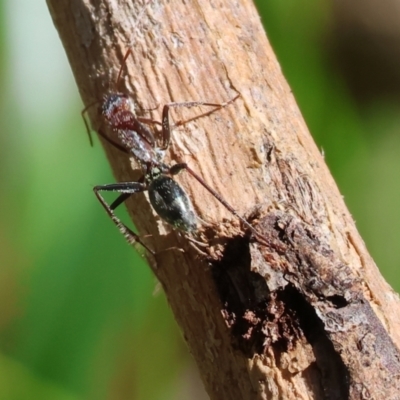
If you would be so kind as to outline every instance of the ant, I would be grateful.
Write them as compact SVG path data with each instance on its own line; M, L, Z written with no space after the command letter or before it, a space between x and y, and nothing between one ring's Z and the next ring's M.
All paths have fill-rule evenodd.
M127 95L120 93L114 93L105 97L101 108L103 117L117 137L122 146L118 145L117 148L134 156L143 172L142 178L135 182L123 182L111 184L99 185L93 188L95 194L106 211L130 244L138 242L154 255L153 251L141 241L140 237L129 229L114 213L115 209L133 194L148 191L150 203L157 214L166 222L176 229L189 233L197 230L197 217L190 199L184 190L172 177L183 170L187 171L192 176L227 208L244 222L249 225L246 221L199 176L185 163L178 163L171 166L166 165L163 161L165 153L169 146L171 133L169 118L170 107L182 107L209 106L221 108L226 106L238 98L239 94L229 101L221 104L201 102L171 103L164 105L162 115L161 139L157 140L147 125L131 111L133 105L131 100ZM112 191L121 194L110 206L99 193L103 191ZM110 143L115 146L114 142L107 138ZM105 137L102 131L100 136Z
M139 117L134 112L135 107L132 101L127 95L120 92L115 92L104 96L102 100L91 104L83 109L82 114L91 144L93 143L88 122L85 116L89 108L97 103L101 103L101 114L118 141L111 139L100 130L97 132L109 143L120 150L133 156L139 165L144 175L137 181L98 185L93 188L95 194L111 219L130 244L139 243L153 255L157 254L145 244L140 237L122 222L114 213L115 209L135 193L148 192L151 205L157 214L166 222L176 229L190 233L197 229L197 217L190 199L184 189L172 178L184 169L195 179L227 209L259 237L260 235L251 224L247 221L198 175L185 163L177 163L171 166L167 165L163 161L166 151L170 145L171 129L169 117L170 109L181 107L209 106L218 109L225 107L237 99L241 94L224 103L211 103L199 101L176 103L169 103L163 106L161 123L153 120ZM120 194L110 206L104 199L100 192L116 192ZM160 137L158 141L148 125L161 124ZM117 87L120 80L123 67L132 51L130 48L124 56L117 79Z

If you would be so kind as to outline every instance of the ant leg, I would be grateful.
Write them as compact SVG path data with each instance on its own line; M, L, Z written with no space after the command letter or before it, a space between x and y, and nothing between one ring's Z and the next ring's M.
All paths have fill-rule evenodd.
M142 192L147 190L147 185L140 182L125 182L121 183L94 186L93 190L96 196L111 219L126 239L130 245L137 243L141 244L147 251L153 255L156 253L151 249L141 240L139 236L128 227L115 215L114 211L118 206L133 194ZM121 193L121 194L110 206L100 194L101 191L111 191Z
M135 117L135 129L138 135L139 134L154 150L157 146L157 142L154 136L153 131L149 129L148 125L161 125L163 124L158 121L156 121L152 119L139 117Z
M174 164L171 168L170 166L169 173L172 175L177 175L180 171L185 170L194 178L211 194L230 212L235 216L248 228L259 238L264 239L262 240L267 242L264 236L257 231L248 221L244 218L224 199L212 188L196 173L185 163Z
M129 152L127 149L111 139L103 132L100 130L97 132L99 136L100 136L110 144L122 152L126 154L129 154Z
M114 210L125 201L133 194L131 193L123 193L111 204L110 208L113 210ZM144 180L144 176L143 176L136 182L133 183L143 184ZM111 185L105 185L109 187Z
M87 116L88 109L95 105L99 103L99 101L95 101L87 106L81 111L81 115L83 119L86 129L89 138L90 144L93 148L93 141L89 124L86 114Z
M121 195L117 197L117 198L110 206L111 210L113 210L113 211L120 205L125 201L131 196L131 193L122 193Z
M152 146L154 146L154 139L153 134L149 131L145 125L138 125L137 128L137 132L141 137L143 139ZM110 144L122 152L127 154L131 154L126 148L115 141L111 139L102 131L98 129L97 134L100 136ZM154 124L163 125L159 121L155 121L150 119L140 118L136 118L136 120L144 124ZM88 131L90 140L92 145L92 140L91 136L90 131Z
M200 115L204 116L217 110L225 107L235 101L240 95L239 92L235 97L226 102L222 103L210 103L201 101L183 102L175 102L164 105L162 115L162 132L163 136L162 140L162 144L160 147L161 150L165 150L169 147L171 128L170 126L169 115L170 108L177 108L181 107L190 108L194 107L203 106L215 107L215 109L208 113ZM186 123L198 118L200 117L198 115L197 117L187 120L183 123ZM174 125L177 126L181 125L181 123Z
M137 120L142 123L150 125L157 125L162 126L162 123L158 121L146 118L138 117L137 116Z
M156 104L158 105L152 108L144 108L138 107L140 108L140 112L146 113L149 112L154 111L159 108L160 104Z
M117 78L116 85L117 91L118 89L118 88L122 74L122 72L125 65L126 67L126 61L130 54L132 54L132 50L130 47L125 54L121 63L121 64Z

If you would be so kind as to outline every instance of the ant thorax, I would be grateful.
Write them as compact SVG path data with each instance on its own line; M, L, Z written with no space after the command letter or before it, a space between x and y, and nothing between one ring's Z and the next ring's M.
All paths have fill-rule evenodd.
M142 165L153 163L157 156L154 148L146 141L140 136L136 130L128 130L117 129L116 131L120 141L123 145L134 157L138 162Z
M103 103L101 109L102 114L110 127L117 135L119 141L125 149L135 157L140 164L147 164L152 162L156 159L161 159L155 146L155 140L153 134L147 126L139 122L135 113L135 109L134 104L130 98L126 95L121 93L116 93L108 95L103 98Z
M163 165L163 169L167 168L166 169L168 170L168 166L167 166L161 162L164 160L166 151L159 148L155 148L155 156L160 165Z

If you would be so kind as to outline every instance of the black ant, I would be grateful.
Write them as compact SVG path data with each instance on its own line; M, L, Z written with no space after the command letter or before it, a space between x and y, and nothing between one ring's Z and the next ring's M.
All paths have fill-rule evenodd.
M194 178L206 189L227 209L238 218L245 225L255 233L260 236L251 224L242 217L215 191L185 163L178 163L171 166L166 165L163 160L170 143L171 130L169 118L170 109L180 107L210 106L219 109L228 105L238 98L239 94L227 102L218 104L199 101L167 104L163 107L161 123L153 120L139 117L134 113L134 105L131 99L125 94L119 92L106 95L101 104L101 113L107 124L115 135L119 143L107 137L100 129L98 133L113 146L124 152L134 156L144 174L137 182L122 182L95 186L93 190L98 199L110 217L130 244L139 243L154 256L155 252L145 245L138 235L129 228L114 214L114 210L133 194L148 191L150 202L156 213L165 221L177 229L187 232L194 232L197 227L197 217L190 199L184 190L172 177L183 170L187 171ZM99 192L111 191L121 194L110 206ZM161 139L157 141L148 125L152 124L161 125ZM92 140L88 123L84 115L90 107L99 102L87 106L82 112L91 144ZM118 84L123 66L131 52L130 48L125 55L117 79Z

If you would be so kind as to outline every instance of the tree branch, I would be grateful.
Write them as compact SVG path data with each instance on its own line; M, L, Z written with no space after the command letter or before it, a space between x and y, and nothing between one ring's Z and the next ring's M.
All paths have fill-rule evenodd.
M174 101L226 102L240 92L240 98L228 106L203 117L195 118L209 109L176 110L174 121L192 120L175 128L166 162L186 162L241 215L247 216L266 239L261 242L249 232L245 235L245 227L196 181L183 173L177 179L189 194L199 215L206 223L200 227L196 239L208 243L201 251L182 235L159 224L145 197L139 194L126 203L139 233L152 235L147 243L159 253L151 261L153 270L163 286L172 309L198 366L211 399L308 398L323 399L398 398L400 370L398 346L400 342L399 298L383 279L366 250L322 157L311 138L268 42L253 4L249 1L150 1L146 6L126 0L46 0L65 48L85 105L101 100L103 95L117 90L116 77L124 54L132 43L133 52L122 75L127 92L143 110ZM118 181L137 180L127 157L105 142L104 146ZM107 131L96 106L89 109L93 126ZM153 119L161 120L159 109L149 112ZM171 247L184 248L184 253L175 249L161 251Z

